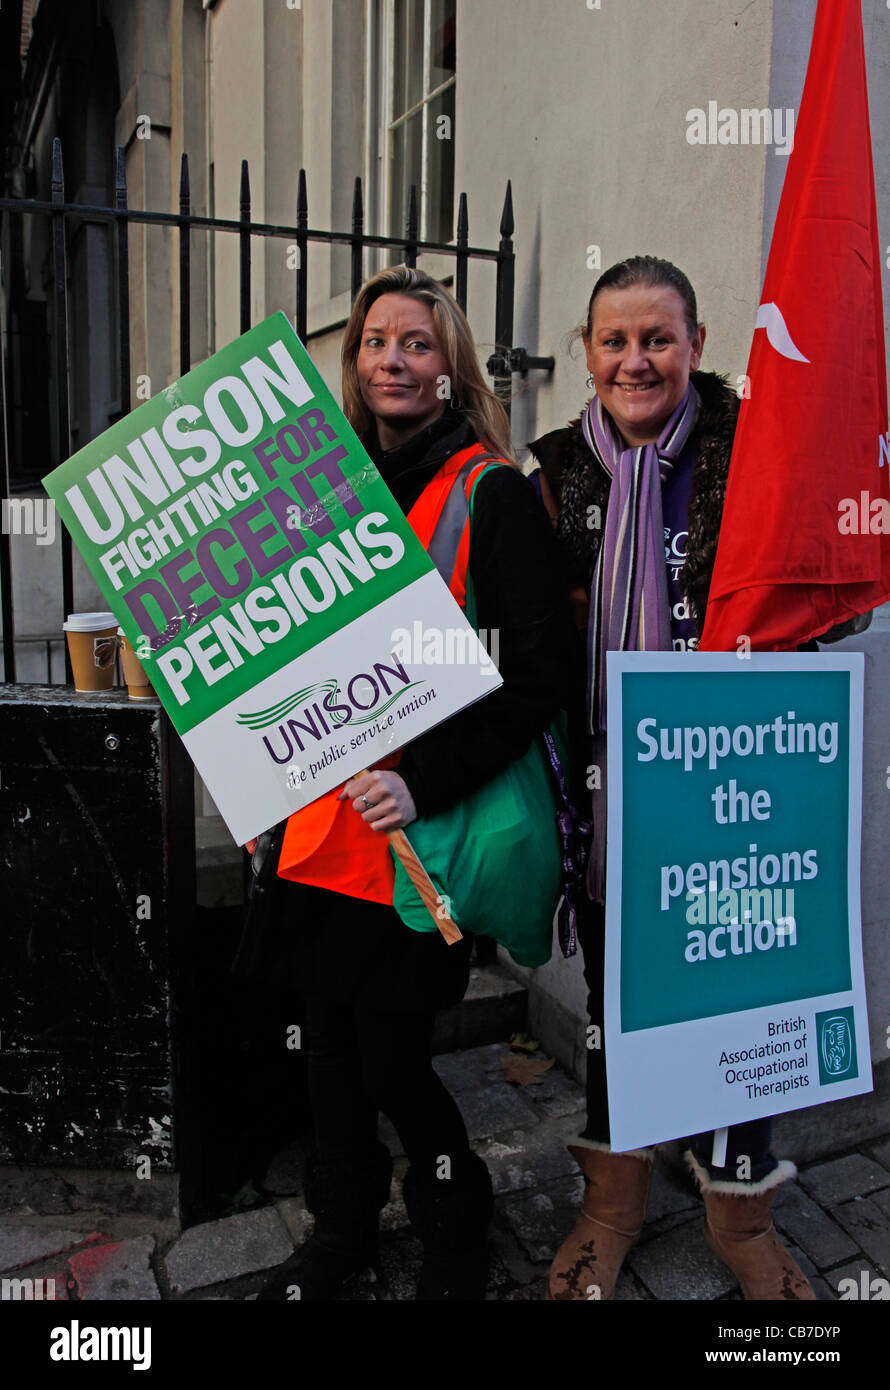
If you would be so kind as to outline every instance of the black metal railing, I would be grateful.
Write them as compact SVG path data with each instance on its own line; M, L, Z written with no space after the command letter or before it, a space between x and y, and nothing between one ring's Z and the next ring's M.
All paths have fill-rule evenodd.
M306 171L299 171L295 226L252 221L248 161L242 160L238 220L192 213L188 156L181 157L178 214L129 208L124 151L118 148L113 207L66 202L61 141L53 140L51 201L0 197L0 213L12 216L49 216L52 229L52 341L55 365L55 400L52 406L57 432L55 467L71 454L70 360L67 219L107 223L116 229L117 359L121 415L131 410L129 229L132 223L179 229L179 375L191 367L191 233L197 229L239 235L240 331L251 328L251 245L254 237L285 237L297 247L295 329L304 344L307 338L309 243L350 247L350 288L353 301L364 279L364 252L376 249L401 252L405 264L414 267L420 254L433 254L454 259L454 292L459 305L466 311L469 260L494 262L496 267L494 350L487 363L497 393L509 413L513 374L534 368L553 371L554 358L530 356L525 349L513 347L515 259L513 244L514 223L511 186L508 180L497 250L470 246L467 197L461 192L454 243L426 242L419 237L419 214L416 187L409 188L404 237L380 236L365 232L362 179L355 179L350 232L324 231L310 228ZM13 608L10 538L5 527L0 535L0 574L5 682L15 683L15 620ZM10 497L12 479L8 452L6 374L0 353L0 473L4 500ZM62 599L65 615L74 608L71 538L62 528Z

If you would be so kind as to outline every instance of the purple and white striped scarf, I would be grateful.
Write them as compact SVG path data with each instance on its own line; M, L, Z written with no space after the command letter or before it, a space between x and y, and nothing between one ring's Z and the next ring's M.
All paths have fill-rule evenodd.
M581 419L582 429L588 447L612 478L603 539L592 581L588 639L588 699L589 727L593 737L593 760L601 769L601 787L594 800L594 831L588 867L588 893L595 902L605 901L606 817L606 652L620 650L671 650L671 630L663 531L662 490L694 428L699 402L692 382L655 443L627 448L598 397L594 395Z

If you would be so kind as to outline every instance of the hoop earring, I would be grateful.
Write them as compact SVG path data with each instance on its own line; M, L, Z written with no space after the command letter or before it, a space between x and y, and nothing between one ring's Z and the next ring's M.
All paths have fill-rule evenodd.
M587 377L587 386L591 391L595 390L595 382L590 372L588 372Z

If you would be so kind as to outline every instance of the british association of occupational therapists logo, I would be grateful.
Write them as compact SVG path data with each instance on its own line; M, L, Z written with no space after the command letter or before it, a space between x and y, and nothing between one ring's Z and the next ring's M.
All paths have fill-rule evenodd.
M850 1006L816 1014L816 1028L820 1081L822 1085L856 1078L858 1074L855 1033L854 1008Z

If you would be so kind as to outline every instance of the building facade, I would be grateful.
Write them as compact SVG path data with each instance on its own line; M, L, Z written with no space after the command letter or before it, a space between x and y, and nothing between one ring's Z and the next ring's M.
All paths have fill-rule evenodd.
M401 235L410 186L417 187L420 238L452 242L460 193L467 193L471 245L496 248L507 179L512 180L516 257L514 344L555 360L555 369L513 376L512 419L516 448L575 416L587 399L586 371L576 334L597 272L626 255L647 252L676 261L693 280L708 333L704 366L742 382L809 49L817 0L673 0L669 7L642 0L328 0L21 0L3 9L8 36L15 29L14 96L4 113L5 189L14 196L51 199L52 138L63 140L67 199L99 207L115 197L115 148L123 149L129 206L166 212L178 208L181 155L188 153L192 212L238 221L243 159L248 162L252 218L287 229L295 227L300 168L305 169L310 228L350 231L356 175L361 177L366 231ZM48 224L6 217L3 226L2 309L12 487L26 493L60 456L48 403L53 382ZM112 230L84 214L69 242L69 300L75 340L71 363L72 447L77 448L112 423L121 410ZM882 867L890 857L890 819L885 808L890 623L882 612L854 644L868 653L863 897L875 1060L887 1058L885 1020L890 1012L890 890ZM134 405L179 375L178 233L172 227L132 225L129 244L131 393ZM238 234L194 229L189 313L192 364L239 333ZM349 247L312 244L309 251L308 346L331 388L339 395L339 342L350 305ZM554 960L531 979L534 1027L567 1065L580 1072L584 1057L584 990L579 961ZM863 0L879 221L890 228L890 151L880 136L890 121L890 11L882 0ZM40 550L20 535L13 544L17 625L20 635L56 633L59 626L59 544ZM297 267L291 235L253 239L250 312L252 322L280 309L294 319ZM484 361L494 346L494 265L476 260L469 267L468 314ZM741 113L736 142L699 142L696 123L712 102ZM82 568L75 587L79 607L94 607L99 598ZM445 257L421 256L418 264L443 278L453 272ZM365 249L364 274L384 264L385 251ZM28 668L24 643L22 678L42 679Z

